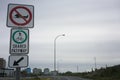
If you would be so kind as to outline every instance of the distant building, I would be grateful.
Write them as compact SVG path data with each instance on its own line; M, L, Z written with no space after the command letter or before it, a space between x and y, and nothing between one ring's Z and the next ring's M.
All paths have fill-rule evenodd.
M2 68L0 68L0 77L13 77L15 75L14 70L14 69Z
M58 71L51 71L51 75L55 76L58 75Z
M6 67L6 63L5 59L1 58L0 59L0 68L5 68Z
M5 72L7 77L11 77L15 76L15 72L14 69L5 69Z
M6 60L4 58L0 58L0 76L2 77L6 76L9 77L13 77L14 75L14 69L10 69L6 68Z
M33 70L33 74L42 74L42 69L34 68Z
M44 71L44 75L50 75L50 71L49 68L45 68Z
M32 73L31 72L31 68L26 68L25 70L27 73L28 74Z

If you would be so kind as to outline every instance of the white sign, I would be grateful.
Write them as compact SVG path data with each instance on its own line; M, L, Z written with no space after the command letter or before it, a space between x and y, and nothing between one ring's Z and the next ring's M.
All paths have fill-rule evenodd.
M26 55L14 56L16 55L10 55L9 57L8 66L12 68L19 67L27 67L28 65L28 56Z
M9 4L8 7L7 22L7 26L10 27L24 27L27 28L25 27L29 28L33 28L34 24L34 6L30 5L26 5L14 4Z
M29 50L29 30L27 29L11 29L11 33L10 42L10 54L28 54Z

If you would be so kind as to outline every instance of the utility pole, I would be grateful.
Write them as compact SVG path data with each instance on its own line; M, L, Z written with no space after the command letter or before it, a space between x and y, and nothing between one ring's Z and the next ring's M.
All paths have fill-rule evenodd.
M97 67L96 64L96 57L94 57L95 65L95 71Z
M79 71L79 66L77 64L77 74Z

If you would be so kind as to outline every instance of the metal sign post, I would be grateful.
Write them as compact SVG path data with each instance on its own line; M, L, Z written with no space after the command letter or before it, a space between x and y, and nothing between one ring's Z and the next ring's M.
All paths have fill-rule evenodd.
M16 74L15 80L20 80L21 72L20 74L21 69L22 68L18 67L16 68L16 72L15 76Z

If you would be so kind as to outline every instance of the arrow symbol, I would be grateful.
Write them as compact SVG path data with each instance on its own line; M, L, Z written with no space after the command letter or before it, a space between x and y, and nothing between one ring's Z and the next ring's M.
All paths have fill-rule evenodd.
M24 58L25 57L21 57L20 59L16 61L17 60L14 61L13 66L18 66L19 64L17 63L20 63Z

